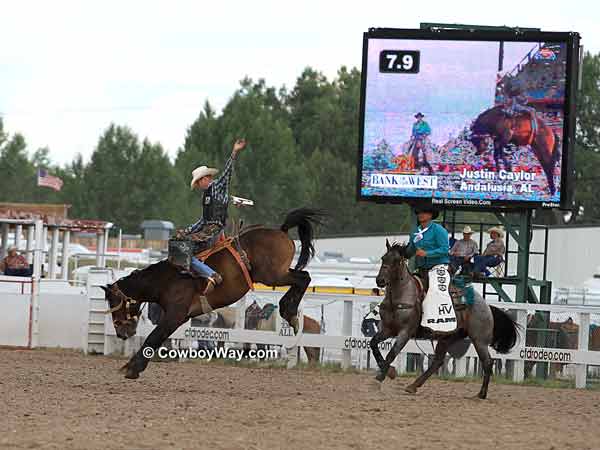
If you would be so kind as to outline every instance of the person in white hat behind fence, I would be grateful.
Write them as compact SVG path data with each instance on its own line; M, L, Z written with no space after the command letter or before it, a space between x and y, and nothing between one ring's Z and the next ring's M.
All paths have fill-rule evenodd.
M469 262L479 251L478 245L472 238L473 231L470 226L466 225L462 231L463 239L457 240L449 252L451 265L454 271L456 271L465 264Z
M191 189L195 189L203 191L202 203L203 211L202 215L198 221L183 230L178 232L178 236L182 236L196 233L205 232L210 238L221 234L225 227L228 214L229 194L228 190L233 168L233 164L238 154L246 147L246 140L238 139L234 144L232 153L221 175L215 180L214 176L218 173L217 169L201 166L192 171ZM191 265L195 276L208 278L208 284L205 291L205 295L214 289L214 286L222 282L222 276L203 262L192 256Z
M487 271L487 267L495 267L504 261L504 256L506 252L506 248L503 240L504 236L504 230L499 227L491 227L488 231L492 240L487 245L483 254L474 257L474 276L478 276Z

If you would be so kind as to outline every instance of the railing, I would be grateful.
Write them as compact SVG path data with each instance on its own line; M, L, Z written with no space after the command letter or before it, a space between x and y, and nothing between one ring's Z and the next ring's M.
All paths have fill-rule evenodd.
M499 302L487 302L491 305L512 311L521 329L518 344L506 355L499 354L490 349L491 356L504 362L510 361L510 375L513 380L519 382L524 380L526 364L530 370L533 364L548 369L548 363L575 366L575 387L582 388L587 385L588 366L600 366L600 351L589 351L591 316L595 322L600 321L600 308L564 305L519 304ZM307 301L317 305L342 304L341 315L341 325L334 334L314 334L300 333L296 336L291 336L285 330L286 324L282 322L274 332L248 330L237 328L232 329L197 327L192 327L190 323L184 324L171 337L178 346L191 346L194 340L202 340L282 346L295 352L297 347L317 347L330 350L336 350L341 356L341 368L350 368L357 353L368 354L370 338L359 335L357 323L363 316L358 317L356 306L367 307L370 302L380 303L382 297L345 294L306 293L304 305L307 310ZM569 316L578 327L576 348L557 348L544 342L526 342L527 330L540 335L540 330L547 330L538 326L528 328L528 320L534 311L551 316ZM432 342L411 340L398 357L395 365L400 372L405 372L408 354L422 354L433 355ZM477 360L477 354L472 345L464 357L454 360L455 376L466 376L468 372L468 362ZM262 291L251 295L273 303L277 302L283 293L279 291ZM388 340L380 346L385 354L391 348L393 340ZM114 328L107 322L107 334L114 335ZM556 333L548 332L540 336L554 336ZM142 335L146 336L153 327L149 327ZM245 310L244 303L238 306Z
M0 283L11 284L16 284L21 286L21 294L25 294L25 285L31 285L33 281L31 277L9 276L4 275L0 275Z

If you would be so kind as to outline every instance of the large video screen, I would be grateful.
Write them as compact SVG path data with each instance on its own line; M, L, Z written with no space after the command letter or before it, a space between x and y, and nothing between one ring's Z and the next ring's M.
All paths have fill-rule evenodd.
M533 206L558 207L565 198L569 178L563 171L570 162L567 136L572 132L572 114L570 91L577 55L573 56L572 35L564 33L537 33L538 40L510 40L511 36L490 40L489 33L470 38L444 38L442 34L433 38L395 37L393 31L379 32L375 31L364 34L362 114L358 188L360 200L430 201L433 205L494 207L526 204ZM544 34L552 34L553 40L541 40ZM407 30L396 30L399 36L407 35ZM416 30L410 30L412 36L420 33ZM559 34L564 40L555 40Z

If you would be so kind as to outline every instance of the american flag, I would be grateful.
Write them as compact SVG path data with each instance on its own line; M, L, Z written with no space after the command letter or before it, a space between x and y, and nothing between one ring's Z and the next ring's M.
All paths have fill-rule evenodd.
M63 181L59 178L48 174L48 172L44 169L38 169L37 178L37 185L40 186L52 188L56 191L60 191L63 185Z

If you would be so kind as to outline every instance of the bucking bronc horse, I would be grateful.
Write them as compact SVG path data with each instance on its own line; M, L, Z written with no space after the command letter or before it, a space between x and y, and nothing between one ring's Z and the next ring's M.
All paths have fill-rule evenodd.
M416 393L417 389L424 384L426 380L442 366L447 352L454 344L460 345L465 337L470 337L479 357L483 370L484 378L478 397L482 399L486 399L493 363L488 348L490 346L500 353L507 353L516 344L518 326L505 312L493 306L488 306L480 295L474 291L474 304L461 311L457 311L458 330L434 336L430 330L420 326L423 300L421 285L409 271L405 254L406 246L399 244L390 245L386 240L387 252L382 258L382 264L376 279L377 286L386 288L385 298L380 306L380 329L371 340L370 346L379 367L376 379L382 383L386 377L395 378L395 372L391 364L410 338L421 339L438 339L433 361L427 370L405 389L408 393ZM389 338L396 338L395 343L385 359L381 354L379 344Z
M123 368L127 378L136 379L150 361L143 355L143 349L148 346L155 350L181 325L191 318L234 303L248 292L249 285L237 261L229 251L225 250L210 255L206 262L223 276L224 282L208 295L205 301L201 295L206 285L205 279L195 279L183 274L166 259L129 275L103 288L110 308L117 336L124 340L135 334L140 313L141 302L159 303L164 312L157 326L149 335L140 349ZM322 212L306 208L290 211L279 229L273 229L261 226L250 227L240 233L239 241L249 260L251 280L271 286L291 286L279 302L280 315L298 332L297 309L311 279L309 273L304 269L314 254L314 226L321 223ZM296 266L290 269L295 252L295 244L288 234L288 230L297 227L301 245L301 249Z
M500 104L485 111L478 116L471 127L472 136L471 140L477 149L479 154L486 150L485 142L487 137L491 137L494 141L494 160L498 168L502 159L506 170L511 170L510 162L504 157L504 148L510 143L520 146L530 145L540 163L547 179L550 192L553 196L556 191L554 179L554 169L557 162L560 158L559 139L551 128L545 123L543 119L536 115L535 120L535 128L530 116L524 112L512 117L508 116Z

